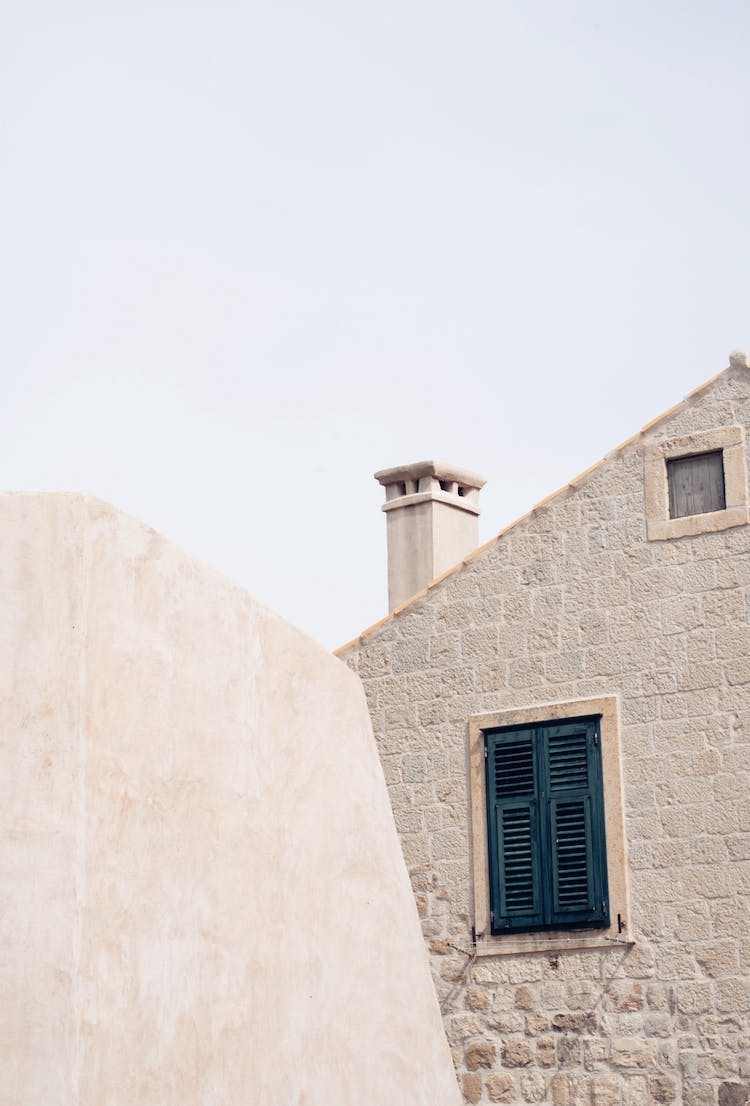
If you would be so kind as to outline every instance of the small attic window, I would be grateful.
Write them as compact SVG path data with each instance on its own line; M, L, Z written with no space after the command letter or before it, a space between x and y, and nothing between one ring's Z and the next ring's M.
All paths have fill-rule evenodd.
M457 491L458 496L461 497L465 497L466 493L466 489L462 486L458 486Z
M669 494L669 514L671 519L704 514L724 510L726 503L723 450L714 451L666 460Z
M439 484L442 491L447 492L449 491L449 482L445 480L439 480Z
M744 428L738 424L694 432L680 437L652 442L646 445L644 451L644 500L647 537L649 541L663 541L717 532L750 523L750 501L748 489Z

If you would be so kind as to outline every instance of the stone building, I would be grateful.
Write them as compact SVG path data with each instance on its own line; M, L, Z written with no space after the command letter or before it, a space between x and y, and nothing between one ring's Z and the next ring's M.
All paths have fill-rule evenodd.
M732 354L729 367L483 546L472 551L481 479L434 463L384 470L393 612L338 652L363 683L457 1072L466 1103L739 1106L749 1100L750 1050L750 539L746 440L750 418L750 373L745 355ZM452 550L459 530L466 540L455 565L436 578L446 524Z

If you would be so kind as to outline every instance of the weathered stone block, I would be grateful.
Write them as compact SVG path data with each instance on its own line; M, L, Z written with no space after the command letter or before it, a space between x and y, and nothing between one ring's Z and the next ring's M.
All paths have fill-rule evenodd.
M492 1010L498 1012L507 1012L516 1009L515 993L517 989L510 985L501 984L496 986L491 990L492 1002ZM475 968L474 975L475 981L477 977Z
M616 1067L635 1068L646 1068L653 1062L654 1050L653 1042L643 1039L624 1037L615 1037L611 1043L611 1061Z
M716 982L716 1009L721 1012L725 1012L730 1014L750 1010L750 981L746 978L735 978L731 979L722 979Z
M524 956L508 961L506 969L506 978L508 982L518 984L522 983L535 982L542 978L542 966L538 957L526 957Z
M537 1041L536 1048L536 1061L539 1066L543 1068L548 1068L553 1067L556 1063L556 1043L554 1038L542 1038Z
M642 1010L645 1004L645 998L643 986L640 982L617 981L609 989L607 1006L618 1013L634 1012Z
M590 1086L590 1098L591 1106L618 1106L621 1101L621 1089L622 1081L618 1076L598 1075L591 1078Z
M609 1067L608 1063L609 1059L610 1048L609 1035L605 1037L591 1037L583 1039L583 1061L585 1070L590 1072L602 1070Z
M490 993L486 988L472 987L468 987L464 997L465 1006L470 1010L479 1012L488 1010L490 1006Z
M690 1014L701 1013L712 1009L714 1004L714 994L713 985L708 982L695 981L680 984L677 989L677 1008L681 1013Z
M374 645L367 649L360 651L358 659L358 671L361 678L367 680L385 675L390 672L390 645Z
M699 945L696 949L695 955L697 961L708 975L715 977L729 975L736 972L739 965L738 946L735 941L725 940Z
M580 1063L581 1047L581 1040L577 1037L563 1037L557 1040L556 1050L558 1067L563 1068L577 1067Z
M535 1036L541 1033L546 1032L550 1029L550 1022L548 1017L543 1014L534 1014L526 1018L526 1029L527 1035Z
M622 1088L622 1096L624 1106L654 1106L654 1100L649 1090L646 1077L641 1075L629 1075Z
M648 1077L648 1090L654 1102L668 1104L676 1101L678 1094L678 1087L676 1079L673 1076L660 1074L656 1074Z
M501 1037L505 1037L507 1034L524 1032L525 1024L524 1015L517 1011L508 1011L504 1012L493 1013L490 1018L488 1023Z
M514 995L515 1006L519 1009L526 1010L533 1010L535 1003L535 995L531 986L523 985L516 988Z
M647 1036L654 1037L665 1038L671 1036L674 1030L673 1022L671 1016L665 1013L658 1013L648 1014L644 1019L644 1030Z
M530 1044L524 1040L516 1040L512 1039L506 1041L502 1050L502 1059L505 1066L510 1067L519 1067L528 1065L532 1063L534 1057L534 1053Z
M516 1090L513 1077L508 1074L500 1073L489 1076L487 1080L487 1088L488 1096L491 1102L512 1103L516 1102Z
M584 1012L576 1011L574 1012L564 1012L553 1015L551 1021L553 1029L563 1032L568 1031L579 1031L586 1021L588 1015Z
M462 1040L479 1036L486 1032L486 1023L481 1013L469 1012L465 1013L450 1014L445 1016L446 1031L450 1034L451 1040Z
M461 635L460 640L461 657L464 663L476 664L489 662L494 660L499 656L500 646L497 628L487 626L480 629L465 630Z
M476 1073L465 1073L462 1077L462 1086L465 1102L471 1104L475 1104L479 1102L482 1096L482 1083L481 1076Z
M719 1088L718 1095L718 1102L719 1106L745 1106L748 1100L748 1085L745 1083L724 1082Z
M428 666L428 642L423 640L412 640L394 643L390 648L391 671L395 674L409 673L424 669Z
M524 1101L530 1103L538 1103L544 1100L546 1092L546 1081L544 1076L541 1072L531 1071L523 1074L520 1081L521 1085L521 1094Z
M495 1062L496 1054L496 1046L490 1041L473 1042L466 1046L464 1056L466 1067L471 1071L475 1071L481 1068L491 1068Z
M554 1106L570 1106L571 1102L571 1087L569 1077L564 1074L555 1074L550 1081L550 1088L551 1098Z

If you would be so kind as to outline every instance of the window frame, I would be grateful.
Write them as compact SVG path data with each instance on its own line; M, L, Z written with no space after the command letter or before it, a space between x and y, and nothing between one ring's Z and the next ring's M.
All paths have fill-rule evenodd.
M484 730L488 824L488 856L490 871L491 933L496 936L510 933L558 929L606 927L610 925L601 762L600 715L551 721ZM580 808L586 845L588 906L571 908L556 903L558 863L554 845L557 808L574 803ZM567 741L566 750L573 751L569 740L582 737L587 776L585 784L556 790L552 777L553 752L549 742ZM523 891L523 905L532 909L522 914L508 906L506 913L501 909L509 888L504 851L499 842L506 828L525 849L528 841L528 867L523 870L521 886L516 877L516 892ZM513 766L511 778L522 781L503 796L495 795L498 757ZM526 746L526 766L520 759ZM524 888L527 876L532 881Z
M651 541L670 539L720 531L748 523L750 519L748 504L747 469L743 427L731 426L696 433L647 445L644 451L644 484L647 539ZM698 456L714 452L721 452L724 472L725 508L700 514L687 515L671 518L670 513L668 462Z
M618 696L551 703L473 716L469 721L469 791L472 862L472 885L477 956L515 954L521 952L555 951L573 948L613 948L633 941L629 907L629 887L626 857ZM608 926L573 926L492 933L490 911L490 870L485 745L485 735L487 731L598 716L600 720L601 762L610 922Z

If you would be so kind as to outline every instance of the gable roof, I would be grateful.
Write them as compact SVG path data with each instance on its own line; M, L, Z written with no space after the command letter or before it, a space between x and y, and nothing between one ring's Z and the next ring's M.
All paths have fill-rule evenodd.
M556 490L535 504L525 513L506 526L492 538L472 551L459 562L441 574L383 618L368 627L357 636L335 650L334 655L339 656L386 624L394 619L450 577L500 541L507 533L558 498L572 489L577 489L596 473L606 462L619 455L628 447L640 439L664 421L689 405L691 401L702 394L720 380L736 370L747 371L750 367L747 354L740 349L730 353L729 366L694 389L682 400L647 423L640 430L611 450L603 457Z

